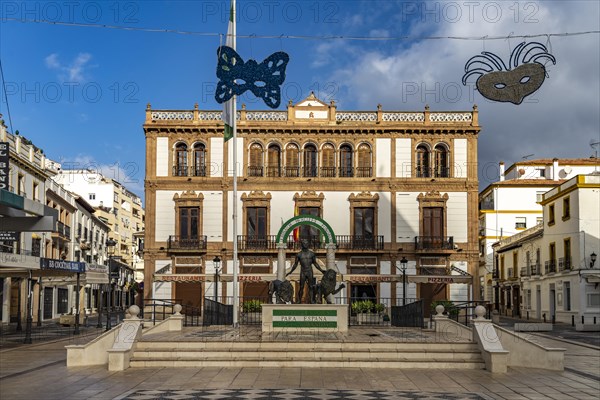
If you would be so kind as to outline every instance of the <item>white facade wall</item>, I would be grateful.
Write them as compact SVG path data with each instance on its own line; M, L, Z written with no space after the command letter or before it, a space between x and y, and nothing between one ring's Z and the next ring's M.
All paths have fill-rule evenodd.
M237 138L237 176L242 176L244 155L245 151L244 142L244 138ZM235 139L231 139L227 142L228 144L228 159L227 176L233 176L234 167L233 166L233 140Z
M409 192L405 193L397 193L396 206L396 226L397 242L414 242L414 237L419 235L419 204L417 200L418 193L414 192Z
M468 169L467 162L467 139L454 139L454 169L453 173L455 178L466 178Z
M396 148L396 177L403 177L407 178L412 176L412 156L411 139L407 138L395 138Z
M209 176L218 177L223 177L224 162L223 147L223 138L210 138L210 167Z
M204 197L203 204L203 210L205 210L202 215L202 231L203 235L206 235L208 242L223 242L223 226L222 222L223 214L223 192L215 192L201 191Z
M177 191L156 191L156 196L155 205L156 203L155 235L156 241L167 241L170 235L175 235L175 211L173 197Z
M453 236L455 243L462 243L468 241L468 231L467 222L468 218L467 211L467 192L448 192L447 210L447 214L446 218L447 222L447 231L446 236Z
M378 228L377 235L384 235L384 241L388 243L391 239L391 220L390 216L392 211L391 204L391 193L387 192L379 192L378 209Z
M374 174L375 177L391 177L391 139L387 138L377 138L376 141L376 162Z
M270 193L272 197L271 202L271 210L270 221L271 235L276 235L283 224L286 221L294 216L294 202L293 197L296 192L291 192L271 191Z
M517 166L511 169L505 176L505 180L520 179L553 179L553 164L543 165L517 165ZM567 164L561 165L559 160L558 171L558 179L564 180L565 179L570 179L577 175L586 175L592 173L599 168L593 166L571 165ZM543 176L540 171L544 171Z
M163 177L169 176L169 152L168 137L158 137L156 145L156 176Z
M172 299L172 283L168 282L153 282L153 297L156 299L161 299L168 300ZM171 260L156 260L155 263L155 269L154 267L155 272L158 271L168 265L171 264Z
M113 208L115 187L110 178L108 182L103 182L101 175L93 171L88 173L70 173L67 171L57 175L53 180L70 191L78 194L91 205L95 207L103 206ZM89 194L94 194L95 198L91 199Z
M323 219L327 221L336 235L350 235L350 218L349 214L350 206L348 199L352 192L324 192L325 198L323 204Z

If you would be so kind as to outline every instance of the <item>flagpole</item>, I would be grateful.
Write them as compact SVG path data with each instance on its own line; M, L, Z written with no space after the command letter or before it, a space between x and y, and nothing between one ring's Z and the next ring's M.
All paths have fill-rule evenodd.
M233 222L233 327L236 328L239 326L238 318L239 306L238 269L238 256L237 233L237 201L238 199L237 184L237 111L236 96L234 94L233 99L233 127L233 200L232 204L233 208L232 216ZM233 49L236 50L236 4L235 0L232 0L231 6L232 8L233 21L232 38Z

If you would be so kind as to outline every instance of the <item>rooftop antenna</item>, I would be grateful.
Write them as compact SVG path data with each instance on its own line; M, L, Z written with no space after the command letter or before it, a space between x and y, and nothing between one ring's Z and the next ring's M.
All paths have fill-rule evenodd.
M600 147L600 141L594 141L594 139L591 139L589 144L592 149L594 149L594 153L595 153L594 157L597 158L598 158L598 150Z
M522 158L523 160L527 160L529 158L534 156L536 154L531 153L533 154L524 155Z

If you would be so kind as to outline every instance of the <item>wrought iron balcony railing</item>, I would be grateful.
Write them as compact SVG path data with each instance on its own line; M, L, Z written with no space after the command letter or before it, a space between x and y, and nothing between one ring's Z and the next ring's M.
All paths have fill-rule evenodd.
M372 177L372 167L357 167L356 170L356 176L359 177Z
M415 250L453 250L454 248L453 236L446 237L442 236L415 236Z
M247 172L249 177L260 177L264 176L264 169L262 166L258 166L250 165L249 164Z
M571 263L571 258L569 257L561 257L560 259L559 257L558 270L561 271L567 271L571 269L572 268Z
M336 235L337 248L341 250L354 250L358 251L383 250L384 244L384 236L380 235L372 237L357 236L351 235ZM243 235L238 235L238 250L243 251L258 251L277 250L276 235L255 236ZM308 247L314 250L325 248L325 242L321 240L320 235L315 236L301 237L299 241L295 241L291 235L286 242L288 250L299 250L301 246L300 240L308 240Z
M193 237L184 237L172 235L169 236L167 245L169 250L182 250L191 251L206 250L207 246L207 240L205 235Z
M521 267L520 272L521 277L527 277L531 275L530 271L528 267Z
M335 177L336 175L336 167L332 166L327 166L329 167L321 167L320 170L320 176L323 177Z
M207 176L207 167L203 165L198 165L196 166L173 166L173 176L184 177L190 176L205 177Z
M532 264L530 268L531 270L531 276L540 276L541 274L541 265L538 261L538 263Z
M556 272L556 260L553 259L545 262L545 273L547 274Z
M71 229L70 226L64 224L63 222L57 221L57 228L56 232L61 236L65 237L66 238L70 238L71 233Z

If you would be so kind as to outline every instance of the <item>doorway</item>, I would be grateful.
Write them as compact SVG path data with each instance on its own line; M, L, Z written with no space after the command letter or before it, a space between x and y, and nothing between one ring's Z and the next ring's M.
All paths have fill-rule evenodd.
M538 285L536 287L536 319L540 320L541 318L541 287L542 286Z
M555 284L550 284L550 288L549 292L550 298L549 296L550 306L549 310L550 312L550 317L553 321L554 319L555 313L556 301Z
M44 320L51 319L52 319L53 315L53 287L45 287L43 293L43 316Z

